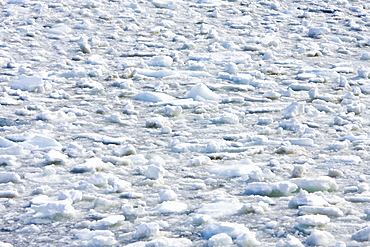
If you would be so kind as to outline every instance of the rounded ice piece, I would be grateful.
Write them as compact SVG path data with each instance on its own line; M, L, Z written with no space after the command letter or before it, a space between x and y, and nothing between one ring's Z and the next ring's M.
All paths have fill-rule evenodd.
M318 38L322 35L329 33L331 31L328 28L324 27L311 27L308 32L308 36L314 38Z
M352 239L359 242L370 241L370 226L367 227L356 232L352 235L351 239Z
M149 102L156 102L167 101L171 101L175 99L175 98L167 94L158 92L142 92L138 94L137 94L135 98L137 100Z
M18 79L14 80L11 84L11 89L15 89L15 90L19 89L23 91L36 92L40 92L45 91L44 87L44 83L41 77L21 75Z
M137 228L134 237L138 239L146 238L150 237L159 233L159 225L155 222L152 222L148 223L141 223Z
M188 93L186 96L188 98L192 98L197 101L212 100L219 100L220 98L217 94L212 91L204 84L200 84L202 83L195 85Z
M304 246L299 239L291 235L288 235L286 239L287 240L282 240L282 239L278 241L275 247L304 247Z
M233 244L232 238L225 233L220 233L211 237L208 241L208 247L225 247L232 246Z
M202 236L207 239L209 239L213 236L221 233L225 233L234 239L238 238L238 236L244 233L249 233L249 229L243 224L234 223L228 222L217 222L209 225L202 231Z
M164 67L170 67L173 63L173 59L169 56L155 56L147 62L147 65L151 66Z
M256 240L255 235L255 233L249 231L242 234L237 237L236 242L237 246L241 247L245 247L258 246L261 244L260 242Z
M328 216L324 215L305 215L303 216L299 216L295 221L302 225L315 226L320 226L328 224L330 222L330 218Z
M288 205L289 208L297 208L300 206L305 206L303 205L310 206L324 206L328 205L328 202L322 197L314 194L310 194L306 191L305 190L301 190L299 194L291 199Z
M298 186L292 183L288 182L271 183L261 182L254 182L249 184L248 184L246 189L244 193L248 195L252 195L271 196L286 196L293 192L297 190Z
M151 210L156 211L163 214L177 213L181 213L185 212L188 208L188 206L186 203L174 201L167 201L163 202Z
M331 246L335 241L335 240L334 236L330 233L326 231L322 231L316 230L311 233L311 234L306 240L306 244L309 246Z
M321 177L315 178L296 178L290 179L290 183L291 182L295 184L299 187L309 192L322 191L335 191L339 188L334 178L323 176Z
M159 192L160 200L161 202L166 201L173 201L177 200L177 195L174 191L169 189L170 190L162 190Z

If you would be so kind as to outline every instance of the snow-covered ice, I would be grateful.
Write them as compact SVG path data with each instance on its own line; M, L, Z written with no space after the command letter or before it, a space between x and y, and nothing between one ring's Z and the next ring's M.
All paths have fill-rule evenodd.
M370 191L369 160L370 48L368 1L236 0L139 0L74 0L0 0L0 133L0 246L291 246L369 246Z

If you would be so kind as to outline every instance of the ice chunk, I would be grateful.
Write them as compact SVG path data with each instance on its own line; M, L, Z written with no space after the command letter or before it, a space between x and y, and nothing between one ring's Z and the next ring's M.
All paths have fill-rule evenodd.
M278 241L275 247L304 247L304 246L299 239L291 235L287 235L286 240L282 240L282 239Z
M205 214L215 218L217 217L221 217L229 215L233 215L239 213L240 208L242 208L243 204L239 202L239 200L232 198L221 198L219 199L215 199L208 203L206 203L200 206L196 211L196 213L201 214Z
M290 182L296 184L298 187L303 189L309 192L322 191L335 191L339 188L334 178L323 176L322 177L314 178L296 178L290 179Z
M111 215L109 216L97 221L96 222L93 226L93 229L98 230L105 230L109 228L116 227L117 227L123 224L125 220L125 216L121 215Z
M224 247L231 246L233 245L233 241L232 238L225 233L220 233L211 237L208 241L208 247Z
M72 29L66 25L62 23L58 24L57 24L53 26L48 30L46 31L51 34L64 36L68 34L72 31Z
M298 189L298 186L293 183L289 182L265 183L267 182L255 182L248 184L244 192L245 194L249 195L253 195L272 196L272 197L279 196L287 196Z
M225 233L231 237L232 239L236 239L241 235L245 233L250 233L248 228L243 224L234 223L228 222L218 222L208 225L202 232L202 236L207 239L209 239L213 236L221 233Z
M83 196L82 192L77 190L65 190L63 191L59 191L58 200L66 200L67 198L71 199L73 203L78 202L82 200L82 196Z
M299 194L291 199L288 205L290 209L291 208L297 208L300 206L327 206L328 204L328 202L321 196L314 194L310 194L306 191L305 190L301 190Z
M19 89L23 91L36 92L41 92L41 93L45 91L44 83L41 77L21 75L18 79L14 80L11 84L11 88L16 90Z
M221 116L213 119L211 119L212 123L217 124L238 124L239 122L239 118L236 114L230 113L223 113Z
M173 190L167 189L169 190L162 190L159 192L160 202L169 201L176 201L177 199L177 195Z
M158 223L154 222L149 222L151 223L141 223L137 228L134 237L138 239L146 238L151 237L159 233L159 227Z
M331 31L326 27L311 27L308 32L308 36L314 38L320 38L322 35L327 34Z
M369 226L356 232L351 236L351 240L352 239L359 242L370 241L370 228Z
M288 106L286 108L283 114L284 118L292 118L296 116L304 114L305 110L305 103L303 102L293 102Z
M246 231L248 232L243 233L237 237L236 241L237 246L243 247L247 247L258 246L262 244L260 242L256 240L254 232Z
M262 202L264 201L260 201L255 203L250 203L244 204L242 208L237 212L241 213L254 213L261 214L267 211L268 211L268 203Z
M21 178L18 173L12 172L0 172L0 183L8 183L10 182L17 183L21 182Z
M175 100L175 98L167 94L158 92L142 92L138 94L137 94L135 98L137 100L149 102L153 102L170 101Z
M144 173L147 178L156 180L161 179L163 179L163 177L166 171L161 165L155 165L153 164L148 166Z
M17 163L17 158L15 156L11 155L3 155L1 156L0 157L0 166L15 166L19 165Z
M147 63L147 65L151 66L164 67L170 67L172 65L173 61L173 59L169 56L154 56L154 57L150 59Z
M135 148L132 144L129 144L123 147L118 147L118 148L114 150L114 155L118 156L122 156L135 155L137 154L137 152Z
M76 165L71 171L72 173L76 173L93 172L104 170L109 170L113 168L114 166L111 164L103 162L102 159L98 158L89 158L91 159L86 159L84 163L79 165Z
M300 216L295 219L295 221L302 225L313 226L320 226L328 224L330 222L330 218L328 216L324 215L307 215L303 216Z
M71 218L75 217L77 211L73 208L71 199L65 199L67 200L53 201L45 202L40 205L31 205L31 209L33 209L35 213L32 217L39 218L48 218L53 220L56 219L67 218Z
M315 214L319 214L331 216L336 217L340 217L344 216L344 213L337 207L332 206L328 207L316 206L299 206L299 208L298 215Z
M50 150L44 157L48 165L49 164L55 164L66 165L68 161L68 157L62 153L58 151L54 150Z
M326 231L322 231L316 230L311 233L311 234L306 240L306 244L309 246L332 246L332 245L335 241L335 240L334 236L330 233Z
M186 97L189 98L191 98L197 101L214 100L219 100L220 98L217 94L212 91L204 84L200 84L202 83L196 85L187 93Z
M52 138L47 136L41 135L36 135L21 144L27 149L32 150L30 151L37 150L43 151L56 150L60 150L62 149L62 145L59 142Z
M158 211L158 212L163 214L176 213L183 213L188 209L188 205L186 203L175 201L167 201L163 202L151 210L154 211Z

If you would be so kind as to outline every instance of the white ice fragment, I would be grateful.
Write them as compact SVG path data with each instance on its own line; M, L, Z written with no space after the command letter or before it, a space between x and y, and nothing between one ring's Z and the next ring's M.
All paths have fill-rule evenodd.
M225 233L231 237L232 239L236 239L241 235L245 233L249 234L250 233L248 228L243 224L234 223L228 222L217 222L209 225L202 231L202 236L207 239L209 239L213 236L221 233Z
M137 94L135 98L137 100L149 102L153 102L170 101L175 100L175 98L167 94L158 92L142 92L138 94Z
M0 247L13 247L13 245L9 243L7 243L0 241ZM0 5L1 7L1 3Z
M75 233L75 238L82 240L89 241L86 245L87 246L110 246L116 244L117 244L114 233L108 230L96 230L92 231L88 229L84 229Z
M62 190L64 191L59 191L58 198L58 200L66 200L68 197L71 201L72 200L73 203L81 201L83 196L82 192L77 190Z
M53 220L55 219L57 220L63 218L71 218L75 217L77 211L73 208L71 199L67 199L65 200L56 201L50 200L49 202L47 201L38 205L31 205L31 209L33 209L35 213L32 217L39 218L48 218Z
M295 221L302 225L313 226L322 226L327 224L330 222L330 218L328 216L324 215L303 215L305 216L300 216L295 219Z
M158 223L154 222L149 222L151 223L141 223L137 228L134 237L138 239L148 238L153 236L159 233L159 227Z
M310 194L306 191L305 190L301 190L299 194L291 199L289 202L288 207L291 208L297 208L301 206L326 206L329 204L322 196L314 194Z
M247 247L258 246L262 244L255 238L255 233L253 232L248 231L244 233L243 233L237 237L236 241L235 241L238 247Z
M214 100L219 100L220 98L217 94L212 91L204 84L200 84L202 83L196 85L187 93L186 97L188 98L192 98L197 101Z
M17 183L21 182L21 178L18 173L12 172L0 172L0 183L7 183L11 182L13 183Z
M303 189L309 192L322 191L335 191L339 188L334 178L329 177L325 176L320 176L322 177L312 178L296 178L290 179L290 182L296 184L298 187Z
M239 213L252 213L261 214L267 211L268 211L268 203L262 202L264 201L260 201L255 203L250 203L244 204L242 208L240 210L239 208Z
M41 231L41 229L37 226L33 224L31 225L26 226L16 232L24 233L33 234L39 234ZM0 246L1 247L1 243Z
M160 202L169 201L175 201L177 200L177 196L178 196L173 190L169 189L167 190L162 190L159 192Z
M356 232L351 236L351 240L352 239L359 242L370 241L370 228L369 226Z
M188 209L188 205L187 204L183 202L173 201L165 201L163 202L152 209L152 211L158 211L159 213L166 214L175 213L175 214L179 213L183 213Z
M76 173L93 172L104 170L109 170L113 168L114 166L111 164L103 162L101 158L89 158L91 159L86 159L84 163L76 166L71 170L72 173Z
M95 222L92 228L95 230L106 230L106 229L119 226L123 224L125 220L125 216L121 215L109 215L109 216Z
M118 149L115 149L113 153L115 154L113 155L119 156L123 156L136 155L137 153L136 149L132 144L128 144L128 145L121 147L123 146L116 148Z
M62 149L62 145L59 142L52 138L47 136L41 135L35 135L35 136L29 139L22 143L22 144L25 148L33 151L34 150L46 151L53 150L60 150Z
M193 245L192 241L186 238L174 238L160 237L145 243L145 246L136 246L127 245L127 247L189 247L193 246Z
M154 57L150 59L147 63L147 65L151 66L164 67L171 67L173 61L172 57L168 56L154 56Z
M224 113L220 115L222 116L216 117L218 118L211 119L212 123L217 124L237 124L239 123L239 119L238 115L237 115L233 113Z
M311 27L308 32L308 36L314 38L320 38L322 35L327 34L331 31L326 27Z
M148 166L145 171L144 174L147 178L156 180L163 179L163 177L166 171L161 165L156 165L152 164Z
M176 117L181 115L182 113L182 107L180 106L169 106L169 105L164 108L164 114L169 117Z
M91 47L86 37L80 37L80 38L77 43L78 43L78 44L80 48L83 53L91 53Z
M229 247L233 245L233 241L232 238L225 233L220 233L211 237L208 241L207 247Z
M239 68L238 67L235 63L231 62L227 64L226 67L226 72L230 74L235 75L239 72Z
M48 165L49 164L55 164L66 165L68 162L68 157L64 154L59 151L55 150L50 150L44 157Z
M304 114L305 110L305 102L293 102L288 106L286 108L283 114L284 118L292 118L296 116Z
M14 166L14 167L18 165L17 163L17 159L16 156L10 155L1 155L0 158L0 166Z
M335 241L335 240L334 236L330 233L326 231L325 231L316 230L312 232L310 236L306 238L306 244L309 246L332 246L332 245Z
M47 29L47 33L53 34L56 35L66 36L67 35L72 31L71 28L66 25L62 23L58 23L60 24L57 24L53 26L48 30Z
M286 240L281 239L276 243L275 247L304 247L304 246L299 239L293 236L288 234L288 237L287 235Z
M340 217L344 216L344 214L338 207L332 206L328 207L318 206L299 206L299 208L298 215L315 214L315 215L318 214L330 216L335 217Z
M188 166L194 166L209 165L211 163L211 159L207 156L196 156L198 157L193 157L189 162Z
M211 223L213 220L211 216L206 214L197 214L191 218L191 220L192 224L196 225L200 225L207 224Z
M208 215L212 217L221 217L229 215L234 215L238 213L239 213L240 208L242 208L243 204L239 202L240 201L234 198L221 198L219 199L215 199L208 203L205 203L199 207L196 211L197 214L203 214Z
M289 182L265 183L267 182L254 182L248 184L244 192L244 194L251 195L257 195L274 197L279 196L287 196L298 189L298 186L293 183Z
M45 82L44 84L42 77L32 76L21 75L18 79L14 80L11 84L11 89L15 89L15 90L19 89L23 91L36 92L44 92L45 90Z
M307 146L314 146L315 144L314 145L314 140L310 138L296 138L292 139L288 139L288 140L292 145Z

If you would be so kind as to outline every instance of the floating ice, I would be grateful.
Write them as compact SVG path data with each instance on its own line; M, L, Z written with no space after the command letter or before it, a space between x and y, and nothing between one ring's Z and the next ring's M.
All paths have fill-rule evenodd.
M212 100L219 100L220 98L217 94L212 91L204 84L198 84L192 88L188 93L186 96L187 98L191 98L197 101Z
M214 218L221 217L229 215L233 215L239 213L239 211L243 206L243 204L239 202L240 201L234 198L222 198L220 199L215 199L208 203L206 203L200 206L196 211L197 214L203 214L208 215Z
M117 244L114 233L108 230L94 230L92 231L88 229L84 229L75 233L75 238L86 241L90 241L88 242L87 242L86 246L108 246L112 245Z
M248 184L244 192L244 194L249 195L257 195L275 197L283 196L287 196L298 189L298 186L293 183L289 182L265 183L267 182L254 182L249 184Z
M370 227L367 227L358 231L353 234L352 233L351 239L352 239L359 242L370 241Z
M75 217L77 212L76 211L72 205L72 200L70 199L64 199L66 200L52 201L54 200L45 201L39 204L40 205L32 204L31 203L31 208L34 212L34 213L33 217L38 218L48 218L52 220L66 219Z
M209 225L202 231L202 235L204 238L209 239L213 236L221 233L225 233L233 239L236 239L241 235L245 233L249 234L250 233L248 228L243 224L234 223L226 222L217 222Z
M68 34L72 31L71 28L66 25L62 23L58 24L57 24L53 26L48 30L47 31L48 33L58 35L64 36Z
M79 165L76 165L71 171L72 173L76 173L93 172L104 170L109 170L113 168L113 165L108 163L103 162L101 158L89 158L91 159L86 159L84 163Z
M306 238L306 244L309 246L331 246L335 241L335 240L334 236L330 233L326 231L322 231L316 230L312 232L310 236Z
M188 205L187 204L183 202L173 201L165 201L163 202L151 210L154 211L158 211L158 212L163 214L176 213L183 213L188 209Z
M67 156L60 152L55 150L50 150L44 157L48 165L49 164L55 164L66 165L68 161L68 160Z
M18 159L14 156L10 155L2 155L0 158L0 166L16 166L18 165L17 160Z
M153 222L149 223L141 223L137 228L135 234L135 238L141 239L151 237L159 233L159 226L156 222Z
M286 240L281 239L276 243L275 247L304 247L304 246L299 239L291 235L288 235L286 238Z
M21 178L18 173L12 172L0 172L0 183L8 183L10 182L17 183L21 182Z
M326 206L329 204L322 196L314 194L310 194L306 191L305 190L301 190L299 194L291 199L288 206L291 208L297 208L300 206Z
M164 93L154 92L142 92L138 94L137 94L135 98L137 100L149 102L155 102L168 101L175 100L175 98L169 95Z
M302 225L313 226L320 226L328 224L330 222L330 218L328 216L324 215L307 215L303 216L300 216L295 219L295 221Z
M105 230L109 228L117 227L123 224L125 220L125 216L121 215L111 215L95 222L93 226L93 229L96 230Z
M287 106L283 114L284 118L292 118L296 116L304 114L305 110L305 103L299 102L293 102L288 106Z
M296 178L290 179L290 183L291 182L295 184L300 188L301 188L309 192L322 191L336 191L338 188L338 186L335 180L335 179L329 177L323 176L322 177L314 178Z
M258 246L262 244L255 238L255 233L253 232L248 231L244 233L243 233L237 237L236 241L235 241L238 246L245 247L247 247Z
M45 92L45 84L42 78L40 77L35 76L31 76L21 75L18 79L14 80L11 84L11 88L14 89L19 89L23 91L36 92L42 93Z
M208 241L208 247L215 247L228 246L232 246L233 244L232 238L228 235L225 233L220 233L211 237Z
M149 66L166 67L170 67L172 65L173 61L173 59L169 56L154 56L154 57L150 59L147 63Z
M298 216L299 215L314 214L318 214L330 216L335 217L340 217L344 216L344 213L338 207L332 206L328 207L316 206L299 206Z

